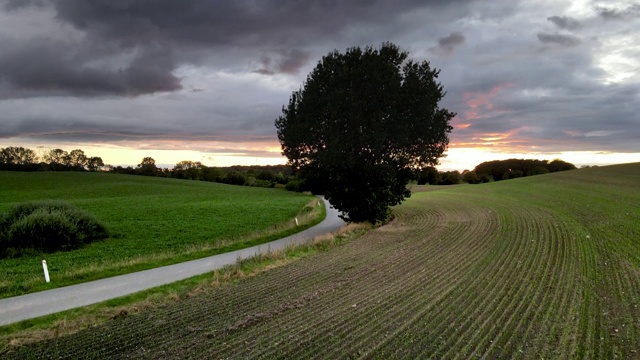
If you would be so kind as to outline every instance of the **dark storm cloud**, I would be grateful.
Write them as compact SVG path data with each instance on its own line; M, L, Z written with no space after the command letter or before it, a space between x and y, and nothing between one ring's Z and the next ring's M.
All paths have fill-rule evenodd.
M548 44L555 44L563 46L570 47L575 46L581 43L580 38L569 34L549 33L540 32L536 35L540 42Z
M404 0L391 4L385 1L336 1L302 2L293 0L247 1L163 0L146 1L132 0L52 0L47 8L60 23L69 25L84 36L84 40L58 46L39 39L26 39L16 48L3 47L7 52L1 56L0 83L5 88L0 98L48 95L97 96L107 95L132 96L179 90L182 84L175 74L180 65L196 63L209 56L220 57L232 49L245 48L268 53L260 58L262 66L257 72L265 74L294 74L309 61L310 51L303 49L322 39L329 39L351 25L393 21L394 17L409 10L429 6L441 6L438 1ZM42 7L41 1L19 1L11 0L4 5L5 10L18 12L31 6ZM116 61L110 67L96 66L96 62L109 62L109 58L134 52L139 54L126 62ZM110 48L109 55L94 53L92 48L97 43ZM29 64L25 70L18 65L24 62Z
M397 15L409 10L429 6L441 6L439 1L402 0L391 3L381 0L344 1L330 0L307 2L292 0L237 1L171 0L140 1L136 0L95 0L89 2L85 0L57 0L56 5L58 18L71 24L78 29L110 39L115 39L123 44L154 40L181 43L214 45L231 44L242 46L256 46L266 42L284 45L292 45L309 42L305 35L313 34L314 38L336 34L350 24L360 22L366 23L392 19ZM460 4L467 1L454 1Z
M581 27L581 26L580 22L570 17L564 16L551 16L553 17L548 17L547 20L551 22L561 29L571 30L575 30Z
M80 50L76 44L41 40L18 46L0 54L0 81L6 84L7 88L0 90L0 98L15 98L44 95L62 95L69 94L77 96L121 95L132 96L148 93L177 90L181 88L179 80L171 72L175 66L170 52L162 48L150 47L140 49L127 66L119 69L112 69L88 64L94 59L88 56L91 52L89 47Z
M629 20L640 17L640 4L634 4L622 9L620 9L603 7L599 6L595 8L597 12L603 19L608 20Z
M135 57L128 67L123 71L118 72L124 82L127 95L136 95L149 93L175 91L182 88L179 79L170 72L176 65L172 55L171 51L161 47L146 47L139 55Z

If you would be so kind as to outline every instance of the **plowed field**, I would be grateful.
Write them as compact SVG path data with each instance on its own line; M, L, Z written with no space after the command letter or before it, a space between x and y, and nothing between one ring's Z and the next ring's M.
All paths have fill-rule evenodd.
M416 192L408 201L394 209L396 220L342 246L172 304L162 308L115 320L103 326L9 351L3 355L16 358L130 358L171 359L196 358L330 359L451 358L640 358L640 340L640 163L573 171L474 186L439 187L434 191Z

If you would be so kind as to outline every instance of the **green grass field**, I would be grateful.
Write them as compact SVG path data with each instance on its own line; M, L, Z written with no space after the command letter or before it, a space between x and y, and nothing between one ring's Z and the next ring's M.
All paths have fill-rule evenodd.
M487 184L446 187L416 187L413 197L394 209L395 220L345 244L251 277L212 288L162 307L119 318L71 335L4 350L0 355L9 358L164 358L361 359L493 358L556 359L568 358L587 359L640 358L640 163L543 175Z
M321 210L305 215L306 205L316 198L280 190L233 186L204 182L98 173L27 173L2 171L0 175L0 213L8 210L11 205L32 200L49 199L61 199L94 215L108 227L112 237L75 251L50 254L44 256L48 264L52 282L46 285L42 272L41 257L32 257L0 260L0 297L6 297L154 267L233 250L278 238L321 221ZM296 216L305 221L296 229L294 222Z

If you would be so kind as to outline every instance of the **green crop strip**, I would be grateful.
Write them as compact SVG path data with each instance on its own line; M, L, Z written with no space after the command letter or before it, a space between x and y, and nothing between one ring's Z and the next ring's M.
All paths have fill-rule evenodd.
M29 201L48 199L63 200L93 215L106 225L111 235L108 239L91 244L79 250L36 256L0 260L0 273L5 274L0 281L0 297L6 297L68 285L179 262L235 250L280 238L317 224L325 214L316 210L314 197L279 190L245 187L183 180L139 177L123 175L91 173L23 173L2 171L0 175L0 212L7 211L11 205ZM42 258L47 260L52 281L48 284L44 282L40 265ZM295 226L294 217L299 217L300 226Z

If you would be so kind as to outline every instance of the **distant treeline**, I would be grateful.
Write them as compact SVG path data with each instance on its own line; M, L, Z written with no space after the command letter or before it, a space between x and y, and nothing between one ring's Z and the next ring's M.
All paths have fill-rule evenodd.
M284 187L288 190L297 191L309 190L309 186L295 177L291 168L285 165L213 167L208 167L199 162L187 161L180 161L172 168L158 168L154 159L146 156L136 167L128 167L105 165L101 158L87 156L82 149L76 149L69 152L61 149L51 149L40 158L33 150L21 147L0 148L0 170L27 171L102 171L114 173L207 181L236 185L267 187ZM510 179L576 169L573 164L557 159L552 161L532 159L511 159L484 162L476 166L473 170L440 172L434 167L426 168L415 175L419 185L429 184L434 185L452 185L464 182L474 184Z
M39 156L31 149L20 147L9 147L0 149L0 170L23 171L100 171L114 173L207 181L238 185L268 187L285 187L292 179L292 169L286 165L254 166L208 167L199 162L188 161L180 161L172 168L158 168L154 159L146 156L136 167L113 166L105 164L101 158L87 156L82 149L75 149L70 152L60 149L53 149Z
M216 167L208 167L199 162L189 161L180 161L172 168L160 168L155 165L155 160L150 157L145 157L135 168L130 166L126 167L119 166L115 167L110 167L109 172L115 173L172 178L214 182L237 185L264 187L283 187L292 180L292 169L285 165L270 165L262 166L258 165L246 166Z
M575 165L558 159L552 161L532 159L509 159L507 160L499 160L484 162L476 166L472 171L466 170L461 173L457 171L439 172L434 168L428 168L419 173L418 180L418 185L428 184L433 185L448 185L457 184L463 182L474 184L505 180L522 177L531 176L576 169Z
M89 157L82 150L78 149L68 152L61 149L52 149L45 153L41 158L31 149L20 147L8 147L0 149L0 170L29 171L99 171L105 167L103 160L99 157Z

